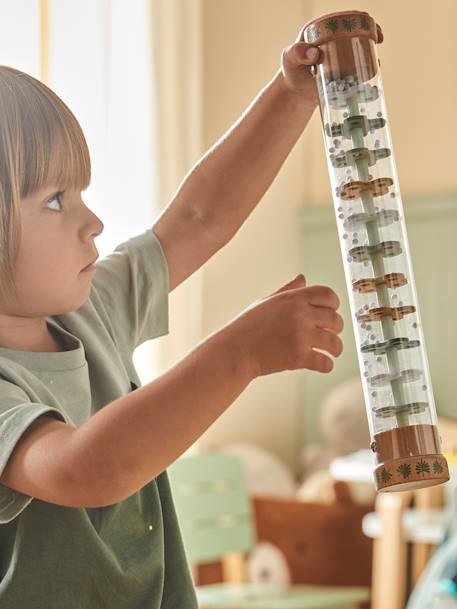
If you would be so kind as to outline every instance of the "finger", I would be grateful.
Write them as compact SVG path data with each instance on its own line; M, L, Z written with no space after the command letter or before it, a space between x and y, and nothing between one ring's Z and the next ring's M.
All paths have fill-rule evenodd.
M322 53L318 47L309 44L304 42L299 42L291 45L291 54L295 59L297 64L313 65L322 62Z
M317 306L323 307L327 307L335 310L339 308L340 304L339 298L335 292L330 288L326 286L311 286L306 288L306 292L305 293L308 303Z
M337 334L341 333L344 327L344 322L342 317L332 309L324 307L317 307L314 305L312 305L313 309L313 314L315 322L315 326L318 328L328 329L333 331L337 333Z
M303 274L299 274L294 279L283 286L272 294L276 294L293 289L306 286L306 280Z
M288 69L294 69L301 68L304 66L308 67L320 62L321 58L321 53L318 47L313 46L303 42L299 43L295 43L284 49L282 56L283 65Z
M337 357L342 354L343 348L343 344L341 340L335 333L321 329L317 329L311 334L311 339L313 348L318 348L323 350L329 353L335 357Z
M331 358L324 354L314 350L311 350L308 359L308 364L305 366L310 370L312 370L323 373L328 373L334 368L334 364Z

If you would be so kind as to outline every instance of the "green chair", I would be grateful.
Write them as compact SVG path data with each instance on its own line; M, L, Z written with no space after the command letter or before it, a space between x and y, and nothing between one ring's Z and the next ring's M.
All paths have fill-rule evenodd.
M239 563L255 544L255 533L251 503L247 491L242 463L236 458L220 454L200 454L193 456L183 457L174 463L168 470L178 517L189 562L193 565L223 560L224 576L224 583L198 586L196 590L200 609L212 608L239 609L356 609L361 603L369 601L370 593L369 588L353 587L320 587L304 585L279 586L268 584L257 585L244 583L244 573Z

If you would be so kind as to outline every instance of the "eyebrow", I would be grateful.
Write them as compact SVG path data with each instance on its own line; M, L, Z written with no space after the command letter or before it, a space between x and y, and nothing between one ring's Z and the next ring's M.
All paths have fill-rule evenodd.
M56 187L51 188L43 188L27 196L31 196L37 205L41 204L47 201L51 196L56 195L63 195L65 191L60 190Z
M43 193L44 199L48 198L53 195L58 194L62 194L66 191L62 190L60 190L59 187L55 186L54 187L46 188L48 189L42 191ZM40 197L41 199L41 194Z

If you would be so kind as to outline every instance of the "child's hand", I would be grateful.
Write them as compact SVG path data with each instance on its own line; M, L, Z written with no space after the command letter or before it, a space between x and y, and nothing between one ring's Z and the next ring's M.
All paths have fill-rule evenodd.
M292 370L305 368L321 372L330 372L333 367L333 360L325 354L315 351L316 348L327 352L337 358L344 348L341 339L337 336L343 329L343 320L336 310L340 304L337 295L330 288L322 286L306 287L304 275L300 275L268 297L256 302L240 314L228 327L235 332L235 338L243 356L253 368L254 376L261 376L285 370Z
M300 93L304 100L314 107L318 102L317 87L313 76L310 67L322 61L322 53L318 47L310 45L304 42L303 33L305 28L302 28L295 42L291 45L283 50L281 60L281 69L284 79L285 84L290 90Z

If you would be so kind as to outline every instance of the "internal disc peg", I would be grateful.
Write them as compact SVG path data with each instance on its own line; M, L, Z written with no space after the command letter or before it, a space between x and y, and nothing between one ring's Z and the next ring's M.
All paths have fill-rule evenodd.
M325 131L328 137L342 137L346 139L352 139L353 129L362 129L364 137L369 133L367 132L373 133L376 129L380 129L384 127L386 122L384 118L376 118L370 119L363 115L357 115L355 116L351 116L347 118L341 123L335 123L331 125L327 124L325 126Z
M384 276L371 279L369 278L357 280L352 283L353 290L362 293L375 292L378 286L386 285L389 288L398 288L407 284L407 279L403 273L389 273Z
M399 221L400 217L398 210L392 209L384 209L373 213L363 212L353 214L346 219L343 223L344 228L349 231L353 231L361 226L366 225L371 222L374 222L378 225L384 227L388 226L395 222Z
M402 405L397 407L391 406L376 408L371 408L377 417L384 418L388 418L396 415L402 413L406 413L410 415L423 413L430 405L426 402L414 402Z
M399 241L386 241L375 245L358 246L349 250L349 254L352 259L357 262L363 262L370 261L373 255L380 254L384 257L392 257L402 254L402 249Z
M379 148L371 150L364 147L360 147L358 148L354 148L347 151L342 151L336 154L330 154L330 161L335 168L343 168L350 165L354 165L359 161L367 161L368 166L372 166L379 160L384 159L390 156L391 152L390 148Z
M390 187L393 183L393 179L388 177L384 177L369 181L355 181L345 184L341 187L339 195L342 200L352 200L361 196L361 194L365 191L371 190L374 197L382 196L388 193ZM385 151L389 149L381 149Z
M415 313L416 311L416 307L412 305L405 305L407 306L393 307L380 307L371 309L365 314L357 315L358 322L379 321L384 317L391 317L394 321L402 320L405 315Z
M422 370L418 369L407 369L402 371L398 374L392 373L384 373L372 376L369 380L371 386L376 387L380 387L389 385L392 381L399 380L403 382L414 382L420 379L423 374Z
M420 346L420 340L412 340L406 337L399 337L397 338L389 339L389 340L361 346L361 351L364 353L372 353L376 355L382 355L386 354L389 349L394 349L398 350L403 349L408 349L418 347Z
M377 86L366 83L360 84L353 84L347 81L343 84L344 90L338 90L338 85L336 81L332 81L328 86L327 92L329 105L330 104L333 108L340 109L346 108L350 100L361 102L371 102L376 100L379 96L379 90ZM318 82L318 87L321 85Z

